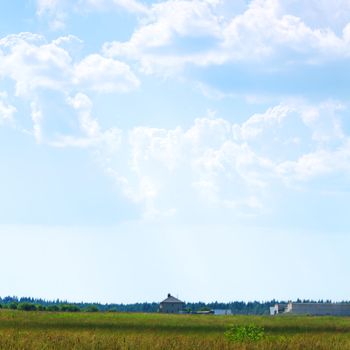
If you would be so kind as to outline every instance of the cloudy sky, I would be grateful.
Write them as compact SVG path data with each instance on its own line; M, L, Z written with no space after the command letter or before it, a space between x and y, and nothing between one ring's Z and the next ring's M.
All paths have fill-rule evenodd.
M119 0L13 0L0 3L0 182L1 296L10 295L106 302L160 301L169 291L187 301L315 298L350 299L349 265L350 122L349 118L350 4L348 0Z

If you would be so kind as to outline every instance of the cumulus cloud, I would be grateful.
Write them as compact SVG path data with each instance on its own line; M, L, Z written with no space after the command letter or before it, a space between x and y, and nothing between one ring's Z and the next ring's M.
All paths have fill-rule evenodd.
M326 61L350 56L349 30L346 22L339 33L334 29L321 23L310 25L300 17L298 11L291 12L293 8L290 1L266 0L252 0L241 13L228 12L224 15L220 9L228 2L224 1L181 1L169 0L164 2L153 4L147 16L147 20L141 22L141 26L135 30L129 41L123 42L113 42L105 44L104 52L111 57L125 57L137 61L144 72L150 73L159 72L166 74L178 71L188 64L200 66L217 65L236 62L259 61L273 58L291 62L298 60L305 63ZM342 8L338 3L329 3L327 11L332 12L331 8ZM318 5L314 2L305 6L312 8Z
M106 172L113 177L123 193L131 200L142 205L146 216L173 215L180 212L185 213L191 208L221 208L245 214L263 210L266 196L272 191L276 182L282 186L309 183L321 176L332 176L338 174L349 174L350 141L345 129L343 114L347 107L338 102L329 100L314 106L302 101L279 104L249 118L241 123L233 123L213 115L195 120L192 126L185 129L179 127L172 129L151 128L146 126L125 130L117 128L103 129L94 113L94 105L89 93L121 93L137 88L139 81L128 65L118 60L93 53L80 60L75 60L66 47L71 38L60 38L48 43L42 37L27 33L0 39L0 75L14 81L17 95L29 102L33 127L32 133L37 142L45 142L56 147L83 147L91 149ZM57 129L51 138L45 138L45 115L40 97L41 90L58 92L63 102L76 118L77 129L64 133ZM0 100L0 115L3 120L13 118L15 111L4 95ZM69 125L74 124L70 119Z
M128 59L138 62L142 70L147 73L160 73L168 75L177 72L187 65L207 66L230 63L276 59L282 63L300 61L307 64L316 63L347 57L350 53L350 16L347 15L349 6L346 0L332 1L310 1L301 4L291 0L253 0L249 2L237 1L234 6L230 0L215 1L205 0L168 0L147 5L135 0L37 0L37 12L39 16L49 15L53 27L59 28L63 26L69 12L95 11L108 10L115 8L122 8L139 16L140 23L127 42L109 42L104 45L104 53L108 56Z
M192 63L205 64L215 52L205 52L197 53L186 52L188 49L176 46L175 41L178 37L180 42L188 37L194 41L200 38L211 38L220 39L222 27L220 18L215 15L212 10L215 4L207 1L178 1L170 0L168 1L154 4L151 8L144 25L135 31L129 41L124 43L118 42L107 43L104 48L104 52L109 56L126 57L139 60L141 64L142 68L145 72L152 72L157 65L159 69L165 70L169 67L175 68L185 63ZM179 55L170 53L175 49L179 51L184 51L184 53Z
M186 130L179 128L171 130L148 128L137 128L131 131L129 137L130 169L134 183L129 183L128 193L132 193L132 198L145 201L152 201L153 205L159 207L155 204L163 201L165 196L170 196L178 206L184 198L178 198L182 192L192 201L198 201L202 199L216 204L233 206L244 203L249 204L252 193L258 192L265 185L262 172L259 177L257 172L266 170L272 166L270 161L259 156L247 144L235 142L232 131L232 125L223 119L202 118L196 120L193 126ZM175 210L180 208L167 208Z
M47 95L50 91L60 95L63 100L68 96L80 93L94 92L105 93L125 93L135 89L139 86L140 82L128 65L122 62L96 54L89 55L81 60L75 60L72 56L70 50L71 44L82 43L79 39L73 36L60 37L48 43L43 36L30 33L21 33L17 35L10 35L0 39L0 78L6 78L14 83L16 96L24 99L30 108L33 127L32 133L37 142L43 142L45 131L42 126L45 118L43 111L43 105L47 103ZM13 110L2 102L3 115L9 118L13 115ZM71 102L74 109L76 103ZM92 128L92 124L86 127Z
M72 60L68 52L53 42L47 44L42 36L29 33L21 33L21 34L8 36L0 40L0 76L10 78L16 83L16 94L22 96L29 95L30 92L38 88L63 89L69 84L70 76L72 72Z
M249 2L236 1L234 6L230 0L213 1L205 0L168 0L147 5L135 0L37 0L37 11L40 16L47 14L51 16L53 25L58 28L63 24L68 13L72 11L80 12L84 11L109 10L115 8L122 8L138 15L141 20L128 41L123 42L115 41L105 43L103 51L106 56L136 61L143 72L150 73L173 74L182 70L186 65L205 66L247 62L276 61L282 64L301 62L306 64L326 62L350 56L350 16L347 15L348 3L344 0L330 2L326 1L310 1L301 5L291 0L253 0Z
M266 208L265 201L273 192L274 186L311 186L314 179L326 176L350 175L350 138L342 128L344 107L335 102L327 101L319 105L311 105L301 101L297 103L281 104L270 108L263 113L253 115L244 122L239 124L215 117L197 118L189 128L164 129L147 127L137 127L130 130L115 130L114 139L112 130L102 131L96 120L91 117L91 103L86 96L79 94L68 101L78 111L81 129L85 135L85 140L94 140L90 146L97 146L99 161L109 175L113 177L123 193L131 200L144 206L145 216L152 217L175 215L185 215L187 211L222 209L233 210L239 215L255 214ZM83 140L71 138L60 146L78 146ZM314 135L325 131L324 125L327 125L327 134L320 138Z
M323 149L308 153L303 155L298 159L294 161L286 161L277 165L277 172L288 181L296 181L300 180L303 181L312 179L321 176L343 173L349 174L350 168L349 164L350 158L350 144L348 138L346 142L335 150Z
M22 33L18 35L10 35L0 40L0 76L11 78L16 84L16 91L17 95L24 96L37 89L44 88L66 92L78 86L80 90L84 89L102 92L126 92L138 87L139 83L138 80L127 64L110 58L105 58L97 54L92 54L77 62L74 61L69 51L64 47L70 42L80 40L73 36L63 37L54 40L50 43L46 43L44 37L28 33Z
M136 88L141 84L128 65L122 62L108 58L105 58L97 54L93 54L88 56L76 65L74 71L74 83L80 86L81 85L90 90L103 93L122 92L127 92Z
M139 87L140 81L130 65L146 73L174 74L188 65L202 67L245 62L252 67L257 62L266 63L267 69L279 64L315 64L349 57L350 31L347 15L328 16L329 26L312 18L312 7L321 6L314 0L306 5L311 11L303 16L293 1L264 0L242 1L239 7L231 8L230 1L221 0L169 0L146 5L136 0L87 0L75 1L53 0L38 0L38 16L50 16L54 28L63 27L69 10L79 11L77 5L90 10L123 8L138 15L141 20L128 41L106 43L101 53L91 53L79 59L70 51L70 44L78 39L71 36L63 37L49 42L42 36L29 33L8 36L0 40L0 76L14 82L17 96L24 99L29 105L33 127L32 133L38 142L46 142L55 147L85 147L91 149L105 171L113 177L123 193L131 200L143 205L147 216L172 215L198 207L234 209L245 213L263 209L267 194L273 192L274 185L289 186L307 184L320 177L349 173L350 141L344 125L343 113L347 106L331 100L313 105L300 101L278 104L239 123L212 116L197 119L186 129L179 127L171 129L140 126L127 130L116 128L104 129L95 114L92 93L105 94L126 93ZM57 131L51 138L45 138L45 115L41 95L50 91L60 94L61 102L76 118L68 124L75 130ZM16 111L5 98L0 98L0 120L11 120ZM199 82L201 89L208 95L219 99L226 95ZM345 1L323 3L323 11L346 8Z

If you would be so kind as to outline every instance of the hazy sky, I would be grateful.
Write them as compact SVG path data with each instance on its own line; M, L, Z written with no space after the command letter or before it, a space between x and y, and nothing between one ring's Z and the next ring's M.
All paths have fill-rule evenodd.
M169 292L186 301L291 299L300 298L350 299L349 267L350 225L350 122L349 117L350 65L350 4L348 0L158 0L13 0L0 2L0 209L1 271L0 296L11 295L107 302L160 301Z

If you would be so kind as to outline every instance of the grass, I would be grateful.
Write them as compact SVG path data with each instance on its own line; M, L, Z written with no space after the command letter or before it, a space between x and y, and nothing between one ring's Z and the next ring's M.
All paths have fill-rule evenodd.
M182 350L189 349L193 350L258 349L300 349L350 350L350 318L332 317L306 317L232 316L189 315L138 314L118 313L69 313L31 312L4 310L0 310L0 349L81 349L160 350ZM252 324L264 328L265 336L262 340L254 342L230 342L224 335L225 331L234 325L248 325Z

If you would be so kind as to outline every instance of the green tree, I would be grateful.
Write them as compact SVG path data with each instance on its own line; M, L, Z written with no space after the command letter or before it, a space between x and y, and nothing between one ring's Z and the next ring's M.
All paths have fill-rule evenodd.
M56 305L50 305L48 306L47 307L47 311L55 312L60 311L60 308Z
M86 312L97 312L100 310L96 307L98 306L92 305L87 306L84 310Z
M16 302L12 302L8 305L9 309L16 310L18 305L18 303Z

